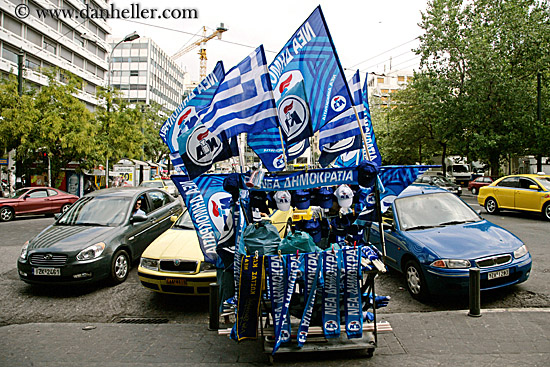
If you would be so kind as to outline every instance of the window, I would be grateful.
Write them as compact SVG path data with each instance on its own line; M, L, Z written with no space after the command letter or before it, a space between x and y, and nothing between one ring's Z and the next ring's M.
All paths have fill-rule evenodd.
M404 82L405 80L405 76L398 76L398 82Z
M84 40L80 35L75 33L74 38L74 40L79 46L84 47L85 45Z
M157 209L165 205L170 202L171 202L169 198L168 199L168 194L161 192L158 191L148 192L149 197L151 200L153 206L153 210Z
M508 177L510 178L506 178L499 182L500 183L496 186L506 187L510 187L514 188L519 186L519 178L517 177Z
M54 54L57 54L57 45L54 41L44 37L43 46L44 49Z
M25 58L25 67L32 70L37 71L40 69L40 60L33 57L29 55L26 55Z
M95 55L97 52L97 46L93 43L90 41L88 41L86 46L87 50L91 52L91 53Z
M73 63L78 67L83 69L84 67L84 59L80 56L76 54L73 54Z
M17 64L18 60L18 52L5 44L3 46L2 53L2 57L5 59Z
M96 86L93 84L88 83L85 87L85 91L90 94L95 95L96 91Z
M3 27L19 36L23 35L22 34L22 24L14 18L7 16L4 12Z
M130 72L130 76L139 76L139 71L137 70L131 70Z
M36 45L40 47L42 47L42 35L33 29L34 28L27 27L27 32L26 39Z
M86 70L95 75L96 73L96 65L93 63L89 61L88 61L86 66Z
M73 40L74 32L73 28L69 26L64 23L61 23L61 32L65 38L70 39L68 40Z
M70 62L72 62L72 52L66 48L62 46L60 48L60 56L64 59Z
M377 79L377 83L382 84L384 83L384 78L382 77L378 77Z
M53 196L58 195L58 192L54 190L50 189L47 189L48 194L49 196Z
M31 192L28 195L29 198L43 198L48 196L47 191L45 190L35 190Z
M535 182L530 179L524 178L520 178L519 181L519 187L525 189L529 189L529 186L534 185L538 187L538 186Z
M59 23L57 19L50 17L45 17L44 20L45 23L49 26L56 31L58 31L58 23Z

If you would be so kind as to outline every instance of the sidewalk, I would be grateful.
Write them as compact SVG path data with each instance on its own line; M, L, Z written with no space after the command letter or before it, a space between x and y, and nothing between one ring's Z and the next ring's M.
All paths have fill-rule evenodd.
M364 366L550 366L550 309L506 309L502 310L482 310L482 316L477 318L467 316L468 310L423 313L379 314L379 321L389 321L394 331L379 334L378 345L372 358L366 358L359 352L342 351L318 353L296 353L275 355L275 365ZM47 366L119 367L138 366L193 366L266 365L268 360L259 341L235 342L208 329L208 324L116 324L40 323L0 327L0 367L32 366L36 367ZM96 327L90 330L82 330L87 326Z

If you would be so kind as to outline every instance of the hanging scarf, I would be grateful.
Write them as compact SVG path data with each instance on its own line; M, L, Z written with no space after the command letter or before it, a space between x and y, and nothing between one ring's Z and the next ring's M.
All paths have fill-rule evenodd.
M299 326L297 339L299 348L303 347L308 333L315 302L317 287L321 266L320 257L319 253L306 253L304 263L305 270L304 273L304 299L306 302L303 315Z
M360 259L361 249L349 247L342 250L343 254L344 268L344 294L346 331L348 339L357 338L362 338L362 324L363 320L362 315L360 284L359 283L361 276Z
M340 270L339 255L340 251L333 251L330 249L323 252L324 287L323 290L323 312L322 317L324 334L326 338L337 338L340 334L340 305L339 301L340 295Z

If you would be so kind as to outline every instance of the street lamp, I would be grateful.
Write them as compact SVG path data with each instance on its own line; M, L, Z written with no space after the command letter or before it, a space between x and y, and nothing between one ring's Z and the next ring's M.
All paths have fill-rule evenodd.
M112 63L114 50L121 44L124 42L130 42L140 38L139 34L135 31L126 36L112 47L112 49L109 55L108 66L108 78L107 83L108 91L111 92L111 83ZM105 175L106 183L106 188L108 188L109 173L109 159L107 155L105 168L106 170ZM110 112L110 103L108 100L107 107L107 112Z

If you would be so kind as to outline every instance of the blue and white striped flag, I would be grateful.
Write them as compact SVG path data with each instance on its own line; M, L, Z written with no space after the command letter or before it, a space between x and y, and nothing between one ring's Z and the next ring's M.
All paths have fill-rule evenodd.
M207 76L185 99L164 123L159 132L160 137L166 144L170 151L170 158L176 170L186 172L179 152L178 137L189 129L193 128L197 121L196 112L204 108L209 105L216 89L224 76L224 69L223 64L220 60L216 65L212 73Z
M229 138L244 132L248 133L261 131L269 127L277 126L277 118L276 105L274 100L263 46L259 46L255 51L226 73L224 80L217 89L210 105L206 108L198 112L199 117L207 129L216 136L221 135L222 131Z
M328 144L337 142L347 138L353 137L361 134L356 116L353 108L354 106L362 126L364 115L364 107L362 99L362 95L359 71L358 69L353 76L348 82L349 87L353 97L353 106L349 108L344 112L336 117L321 128L319 138L320 138L319 143L322 152Z

